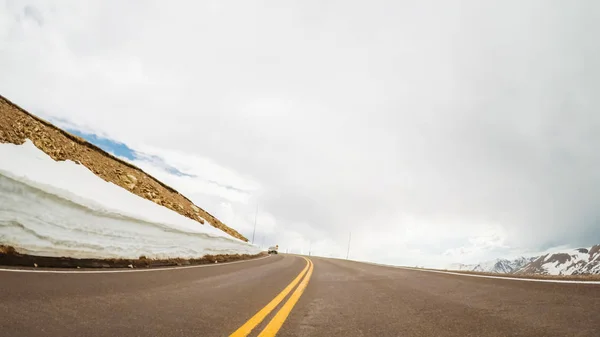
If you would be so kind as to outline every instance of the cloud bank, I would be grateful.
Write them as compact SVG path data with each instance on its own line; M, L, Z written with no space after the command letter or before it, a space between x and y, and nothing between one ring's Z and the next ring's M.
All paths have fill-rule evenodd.
M132 160L248 236L252 234L256 204L260 206L256 238L295 251L345 257L349 232L353 232L350 257L399 264L439 266L451 262L471 262L565 245L586 246L599 242L600 165L600 101L600 44L595 36L600 27L600 5L597 1L553 2L539 0L491 2L471 1L376 1L366 5L354 1L251 2L132 2L104 1L49 4L43 1L0 1L0 92L37 115L76 126L80 131L117 141L144 155Z

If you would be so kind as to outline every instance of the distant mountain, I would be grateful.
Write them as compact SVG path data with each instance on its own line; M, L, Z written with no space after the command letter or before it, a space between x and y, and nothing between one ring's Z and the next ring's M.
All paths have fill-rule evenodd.
M575 275L600 274L600 245L596 245L590 248L584 248L572 249L543 255L534 257L521 257L513 260L499 259L484 262L477 264L452 264L447 269L454 270L509 274L526 274L549 275Z
M600 245L596 245L590 248L581 248L539 256L533 261L516 272L518 274L534 274L557 275L575 275L600 274Z
M531 262L535 260L535 258L520 257L513 260L501 259L497 259L489 261L482 262L477 264L454 264L447 269L454 270L471 271L493 273L514 273L522 268Z

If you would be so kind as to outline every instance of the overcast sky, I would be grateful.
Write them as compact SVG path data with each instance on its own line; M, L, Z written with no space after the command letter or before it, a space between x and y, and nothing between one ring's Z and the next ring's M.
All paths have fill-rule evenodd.
M600 1L488 1L406 0L384 1L10 1L0 0L0 93L30 111L56 123L126 144L139 154L134 162L179 190L232 227L251 238L257 202L259 208L255 242L264 245L277 243L285 250L309 252L327 256L346 256L348 236L352 231L350 258L409 265L444 266L452 262L469 262L534 253L560 246L579 247L600 243ZM164 169L165 163L186 175L177 175Z

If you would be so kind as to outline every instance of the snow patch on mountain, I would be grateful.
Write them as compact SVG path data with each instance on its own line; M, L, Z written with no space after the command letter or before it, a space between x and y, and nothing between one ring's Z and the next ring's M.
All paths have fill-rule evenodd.
M520 269L529 263L534 259L532 258L520 257L512 260L504 259L497 259L483 262L476 264L454 264L450 265L447 269L453 270L470 271L492 273L513 273Z
M565 275L575 275L600 274L600 245L596 245L590 248L581 248L562 251L547 254L539 257L517 272L521 274Z
M590 248L583 248L563 250L539 256L531 257L521 257L513 260L501 259L497 259L476 264L452 264L447 269L452 270L512 274L562 275L575 275L600 274L600 245L596 245Z

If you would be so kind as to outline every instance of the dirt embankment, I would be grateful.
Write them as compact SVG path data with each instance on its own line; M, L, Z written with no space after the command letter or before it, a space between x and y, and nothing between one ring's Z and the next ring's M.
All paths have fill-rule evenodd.
M176 191L138 168L107 153L96 146L77 136L71 134L29 113L0 95L0 143L22 144L29 138L36 146L57 161L70 160L85 166L102 179L120 186L139 196L150 200L203 224L206 219L212 225L235 237L247 242L248 240L235 230L229 227Z
M200 258L190 259L151 259L141 256L137 259L83 259L64 257L52 257L36 256L18 253L13 247L0 245L0 265L27 267L52 268L144 268L194 265L231 262L256 258L266 256L266 251L255 255L243 254L213 255L206 255Z

